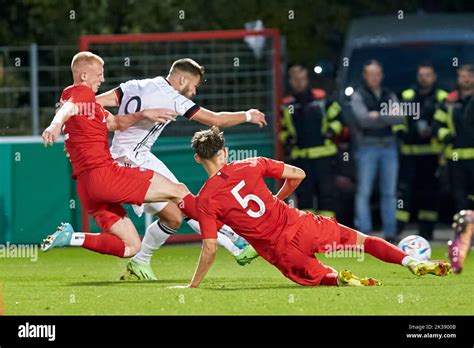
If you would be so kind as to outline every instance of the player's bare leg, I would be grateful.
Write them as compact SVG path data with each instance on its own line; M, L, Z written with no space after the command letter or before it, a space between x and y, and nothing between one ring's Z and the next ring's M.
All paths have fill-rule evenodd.
M108 232L116 236L122 240L125 246L124 253L124 257L131 257L135 255L140 249L141 245L141 241L138 232L133 223L127 216L116 222L111 228L110 228Z
M146 193L145 197L144 202L148 203L157 202L170 202L179 203L183 198L185 196L190 193L186 186L181 183L175 183L170 180L162 175L155 173L152 178L151 183Z
M127 265L127 270L124 276L121 277L122 280L134 279L145 280L158 280L151 267L150 262L154 251L160 248L170 236L174 234L181 224L182 219L182 215L176 204L168 203L163 209L155 213L155 215L158 219L148 226L145 232L140 251L134 256Z
M452 226L455 234L454 239L448 242L448 252L450 260L452 264L454 273L460 273L462 270L464 262L470 250L472 238L474 231L474 210L462 210L454 215Z

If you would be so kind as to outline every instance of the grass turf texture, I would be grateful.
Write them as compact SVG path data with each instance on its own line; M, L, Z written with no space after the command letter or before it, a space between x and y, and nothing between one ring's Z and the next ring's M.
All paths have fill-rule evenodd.
M372 276L382 281L384 286L371 288L303 287L295 284L285 278L271 265L260 259L244 267L238 266L231 255L221 248L210 272L199 289L167 289L168 286L188 283L193 274L200 250L200 244L193 245L167 246L155 254L152 265L160 281L153 282L129 282L117 281L125 268L126 260L93 253L80 248L54 249L47 253L40 253L37 262L32 262L28 259L0 259L0 296L3 292L4 315L220 315L445 315L449 314L474 315L474 308L470 304L474 302L474 256L468 257L463 273L442 278L431 276L417 278L400 266L383 263L367 255L362 263L353 258L320 258L321 261L339 270L345 268L352 270L357 276ZM439 246L433 249L433 259L447 259L447 248Z

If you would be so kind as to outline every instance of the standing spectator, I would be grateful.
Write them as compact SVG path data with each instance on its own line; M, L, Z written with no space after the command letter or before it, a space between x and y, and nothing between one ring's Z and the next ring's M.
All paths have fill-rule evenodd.
M327 216L335 216L334 187L334 170L337 148L333 141L333 137L341 133L343 126L340 120L341 106L336 102L327 102L325 90L311 88L309 83L308 70L300 65L295 65L289 71L289 82L292 94L284 98L282 128L280 136L290 160L306 172L306 178L296 191L298 205L300 209ZM317 211L314 202L317 197Z
M357 187L355 203L355 227L364 233L370 234L373 228L370 205L370 199L374 183L378 173L380 180L380 197L382 224L385 239L394 241L396 233L396 187L398 167L397 139L392 126L403 124L403 117L394 114L391 107L398 102L395 94L381 85L383 78L383 68L379 62L372 60L363 65L363 83L353 94L351 98L351 106L355 119L355 130L357 177Z
M410 219L410 214L413 210L413 206L417 206L417 218L419 226L419 234L428 240L432 239L434 226L438 218L438 180L436 176L441 150L441 145L432 134L433 116L437 106L445 100L449 93L437 87L436 81L437 77L433 65L428 62L418 65L417 76L417 84L412 88L404 90L401 95L401 101L419 105L419 115L404 115L407 128L401 147L400 175L398 184L399 202L397 212L398 227L400 233Z
M448 161L448 167L456 211L474 208L474 96L474 65L463 65L458 70L457 89L448 94L446 102L443 106L436 110L434 117L435 121L435 133L440 141L442 141L446 146L444 155Z

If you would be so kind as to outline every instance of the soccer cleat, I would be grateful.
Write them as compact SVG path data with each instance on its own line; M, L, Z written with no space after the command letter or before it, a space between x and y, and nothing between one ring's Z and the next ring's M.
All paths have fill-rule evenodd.
M337 282L338 286L379 286L383 284L379 281L373 278L360 278L354 275L351 271L347 270L343 270L338 273Z
M124 280L136 279L141 280L158 280L152 269L150 265L140 263L132 259L128 262L126 274L119 279Z
M463 210L454 215L452 226L454 230L455 234L454 240L448 242L448 252L452 267L453 273L460 273L462 269L465 260L470 250L472 237L474 232L474 210Z
M41 245L41 251L46 252L54 247L62 247L69 246L71 241L72 235L74 231L72 227L69 223L62 223L58 227L56 232L52 234L47 236L43 241Z
M407 264L407 268L416 276L422 276L427 274L431 274L437 276L445 276L451 273L451 264L447 262L439 260L433 261L424 261L412 260Z
M249 244L242 251L239 255L235 256L235 258L238 264L242 266L249 264L256 258L259 256L256 250Z
M233 243L236 247L242 250L243 249L249 245L249 244L244 238L240 237L238 237Z

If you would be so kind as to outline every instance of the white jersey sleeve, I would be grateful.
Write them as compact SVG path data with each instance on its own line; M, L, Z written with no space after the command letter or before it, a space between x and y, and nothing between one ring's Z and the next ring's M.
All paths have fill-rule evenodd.
M121 84L115 90L120 105L119 114L125 114L139 111L150 108L168 108L172 109L180 116L190 119L195 115L199 108L193 101L182 95L172 87L166 79L162 77L158 77L154 79L136 80L131 80Z
M198 112L200 108L191 100L182 95L173 88L165 78L158 77L153 79L135 80L131 80L121 84L115 91L118 100L120 104L118 114L121 115L152 108L168 108L174 110L177 114L190 120ZM160 124L147 120L142 120L123 131L116 131L112 143L111 151L113 158L118 158L124 156L131 157L138 151L150 151L151 147L163 130L166 125L171 122Z

